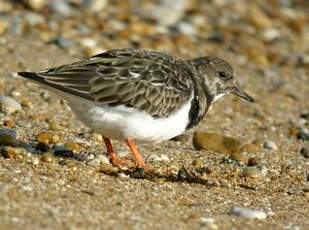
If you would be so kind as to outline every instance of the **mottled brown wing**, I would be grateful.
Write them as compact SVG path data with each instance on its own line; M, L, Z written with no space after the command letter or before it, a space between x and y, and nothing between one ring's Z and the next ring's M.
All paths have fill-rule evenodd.
M190 79L183 67L181 61L176 59L169 55L157 52L151 51L127 49L118 49L109 51L95 56L84 61L71 64L52 69L39 73L48 84L60 86L64 91L96 101L113 106L124 105L146 112L156 117L166 117L180 108L185 103L189 100L191 93L191 88Z

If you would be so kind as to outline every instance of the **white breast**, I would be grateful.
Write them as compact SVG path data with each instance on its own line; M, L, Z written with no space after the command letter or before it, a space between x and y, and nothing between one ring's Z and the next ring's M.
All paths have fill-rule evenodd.
M121 140L128 138L132 138L141 142L155 142L167 140L184 132L189 120L189 112L191 105L191 99L178 110L178 111L166 118L154 118L144 112L139 111L133 108L130 108L122 105L113 107L97 103L74 97L69 99L69 103L72 109L80 120L86 125L90 127L97 132L109 138Z

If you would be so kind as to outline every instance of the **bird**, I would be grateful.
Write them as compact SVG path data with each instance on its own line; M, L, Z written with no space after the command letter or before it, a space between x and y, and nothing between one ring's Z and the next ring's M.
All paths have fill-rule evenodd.
M112 165L120 167L129 163L118 156L113 147L111 139L125 141L134 158L136 168L145 168L146 164L135 143L156 143L167 140L179 135L197 125L206 115L211 105L224 96L232 93L249 102L254 102L253 98L241 88L235 79L232 66L225 60L215 56L204 56L191 59L183 59L163 52L144 49L123 48L109 50L83 60L36 72L17 72L20 76L33 81L52 91L67 101L72 110L80 121L103 137L109 159Z

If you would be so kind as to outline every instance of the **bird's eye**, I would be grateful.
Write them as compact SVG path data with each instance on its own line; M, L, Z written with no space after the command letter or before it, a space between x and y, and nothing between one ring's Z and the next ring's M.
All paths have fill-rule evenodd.
M228 77L228 75L224 72L220 72L218 73L220 78L223 79L227 79Z

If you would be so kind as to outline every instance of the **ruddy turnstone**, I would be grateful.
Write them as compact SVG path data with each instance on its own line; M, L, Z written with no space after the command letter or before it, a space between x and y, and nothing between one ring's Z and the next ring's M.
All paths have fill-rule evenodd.
M211 104L226 94L232 93L252 103L254 99L238 87L233 75L233 69L227 62L220 58L211 56L200 57L189 60L183 60L161 52L137 49L115 49L96 55L85 60L37 72L18 72L21 76L35 81L43 85L68 101L72 110L83 123L102 135L105 143L110 161L115 165L121 165L125 162L117 157L112 145L110 139L124 140L133 154L137 167L144 167L145 163L134 142L134 141L149 142L157 142L171 139L198 124L206 114Z

